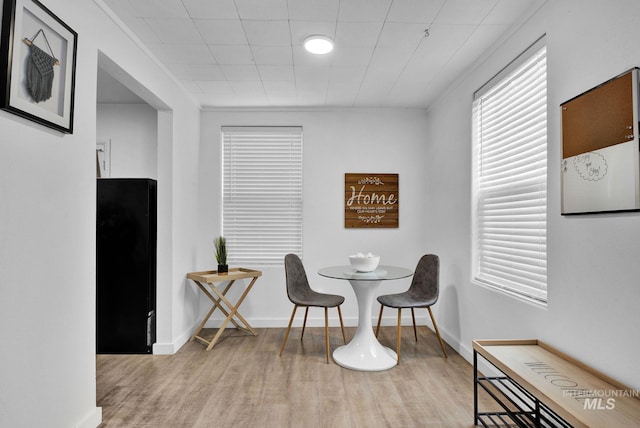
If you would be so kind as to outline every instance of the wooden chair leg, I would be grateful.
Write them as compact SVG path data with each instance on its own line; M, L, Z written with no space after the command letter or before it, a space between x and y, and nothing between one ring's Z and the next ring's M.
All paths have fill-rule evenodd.
M280 357L282 353L287 341L290 331L293 320L298 307L297 305L294 305L294 308L292 312L288 326L285 335L279 354Z
M379 316L375 333L376 339L378 336L379 330L381 322L382 315L384 307L384 305L381 305L380 309Z
M329 363L329 343L328 322L328 308L326 307L324 308L325 326L325 339L326 357L326 361L328 365Z
M398 308L397 330L397 363L400 364L401 344L401 313L402 309Z
M337 308L339 316L340 323L343 339L344 344L346 344L346 337L341 312L340 306L337 306Z
M304 318L301 335L301 341L304 335L306 324L309 307L307 306L305 309L305 313Z
M415 319L414 308L411 308L411 312L413 324L413 328L415 340L417 343L417 336L416 323Z
M428 311L430 315L434 328L435 331L438 338L445 358L449 358L448 357L446 353L445 346L441 338L436 322L431 310L431 307L427 307Z

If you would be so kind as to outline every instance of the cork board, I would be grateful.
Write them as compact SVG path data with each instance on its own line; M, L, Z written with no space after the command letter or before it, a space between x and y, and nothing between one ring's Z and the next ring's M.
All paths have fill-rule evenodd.
M344 190L345 228L398 228L399 220L399 174L359 173L345 173L345 185Z
M633 139L633 99L632 72L629 71L561 105L562 111L563 158L566 158L600 149L628 141Z
M578 214L640 210L640 160L638 134L638 69L634 68L566 102L561 104L562 130L562 162L561 167L562 189L562 214Z

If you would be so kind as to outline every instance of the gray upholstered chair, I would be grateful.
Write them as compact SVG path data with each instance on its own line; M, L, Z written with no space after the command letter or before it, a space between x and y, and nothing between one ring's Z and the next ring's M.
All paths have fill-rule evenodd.
M418 263L410 286L408 290L402 293L385 295L381 295L377 299L381 306L376 331L376 337L378 336L383 310L385 306L398 309L397 340L397 353L398 365L400 362L401 340L401 312L403 308L410 308L412 316L415 341L417 341L417 335L414 310L416 308L426 308L428 311L445 358L447 358L445 347L440 335L436 322L431 310L431 306L437 302L439 295L439 258L437 255L429 254L421 257Z
M337 295L321 293L315 291L310 287L303 264L299 257L294 254L287 254L284 259L287 291L289 300L295 305L292 313L279 354L281 356L287 341L293 320L298 307L305 307L305 313L301 336L301 341L304 334L309 307L324 307L325 327L325 338L326 360L329 364L328 310L331 307L337 307L342 332L343 340L346 345L346 340L340 306L344 301L344 297Z

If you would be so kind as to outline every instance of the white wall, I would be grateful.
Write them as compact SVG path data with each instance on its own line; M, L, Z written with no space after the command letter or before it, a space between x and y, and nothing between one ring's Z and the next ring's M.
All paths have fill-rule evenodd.
M150 178L157 179L157 111L147 104L97 104L97 141L110 141L111 178Z
M602 1L564 0L547 2L534 16L448 92L428 112L429 145L428 158L438 161L429 163L430 188L427 195L431 218L428 224L428 241L441 255L442 300L437 309L442 331L450 344L457 344L460 353L471 358L471 340L485 338L539 338L632 387L640 388L640 373L638 366L640 319L638 315L640 265L637 261L640 248L640 213L575 216L560 216L560 164L561 140L559 104L604 81L640 64L640 3L633 0ZM548 66L548 308L540 308L471 283L470 276L471 103L473 92L545 32L547 36Z
M158 304L163 307L158 335L166 343L173 343L173 330L183 330L179 307L184 306L182 299L184 273L193 269L197 217L195 213L197 174L195 170L199 139L199 107L102 12L99 0L48 0L46 6L79 34L78 43L74 134L64 135L0 110L0 337L2 341L0 356L0 427L96 427L101 421L100 408L96 406L95 359L95 205L96 80L98 51L104 52L160 100L168 111L170 136L159 136L158 179L165 190L160 196L165 212L162 243L163 277L159 279Z
M322 278L317 273L318 269L326 265L348 264L348 255L360 251L381 254L381 264L395 264L413 268L421 255L434 248L426 238L426 213L431 203L426 196L428 165L426 158L426 123L424 110L394 109L383 110L369 109L294 109L286 110L207 111L202 114L202 139L200 169L200 240L198 248L198 266L200 270L215 269L211 240L221 233L220 224L221 183L220 178L221 126L282 125L303 127L304 204L303 209L303 260L311 284L317 290L345 295L343 316L347 325L357 325L357 308L354 294L348 282ZM344 176L345 172L399 173L400 216L398 229L344 229ZM241 312L255 327L285 327L293 307L286 295L283 267L247 266L263 270L263 274L243 304ZM408 279L381 286L383 292L401 291L409 286ZM324 325L322 310L309 312L309 325ZM196 322L209 305L204 297L201 308L191 307L192 321ZM332 325L337 325L337 311L330 311ZM198 294L195 285L191 284L190 293Z

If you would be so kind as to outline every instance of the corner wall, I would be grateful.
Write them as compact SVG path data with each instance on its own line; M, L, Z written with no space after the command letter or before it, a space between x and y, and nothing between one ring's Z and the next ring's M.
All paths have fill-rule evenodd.
M101 0L47 0L46 6L78 33L75 110L75 127L73 135L65 135L0 110L0 337L2 341L0 356L0 427L96 427L101 421L101 410L96 403L95 340L95 192L96 87L98 51L102 51L157 97L172 112L171 143L159 156L158 178L167 190L163 197L167 207L167 234L179 239L165 239L164 258L170 272L180 272L176 277L164 275L161 291L165 311L157 313L163 324L162 340L172 344L174 331L183 330L180 307L184 306L180 293L184 290L183 272L193 269L197 216L191 208L197 201L197 173L195 169L199 140L199 107L101 10Z
M640 20L640 3L631 0L601 1L562 0L548 2L527 22L448 91L428 112L429 145L427 158L439 160L430 164L428 197L431 209L427 236L430 243L441 255L441 301L437 309L441 329L450 344L456 344L463 355L471 359L471 341L475 339L519 338L539 338L633 388L640 388L640 372L637 368L637 356L640 352L638 305L640 298L638 253L640 230L640 213L607 214L564 217L560 215L560 156L561 152L560 103L629 69L640 64ZM482 85L539 37L547 33L548 78L548 308L540 308L471 283L471 216L471 104L474 91Z

